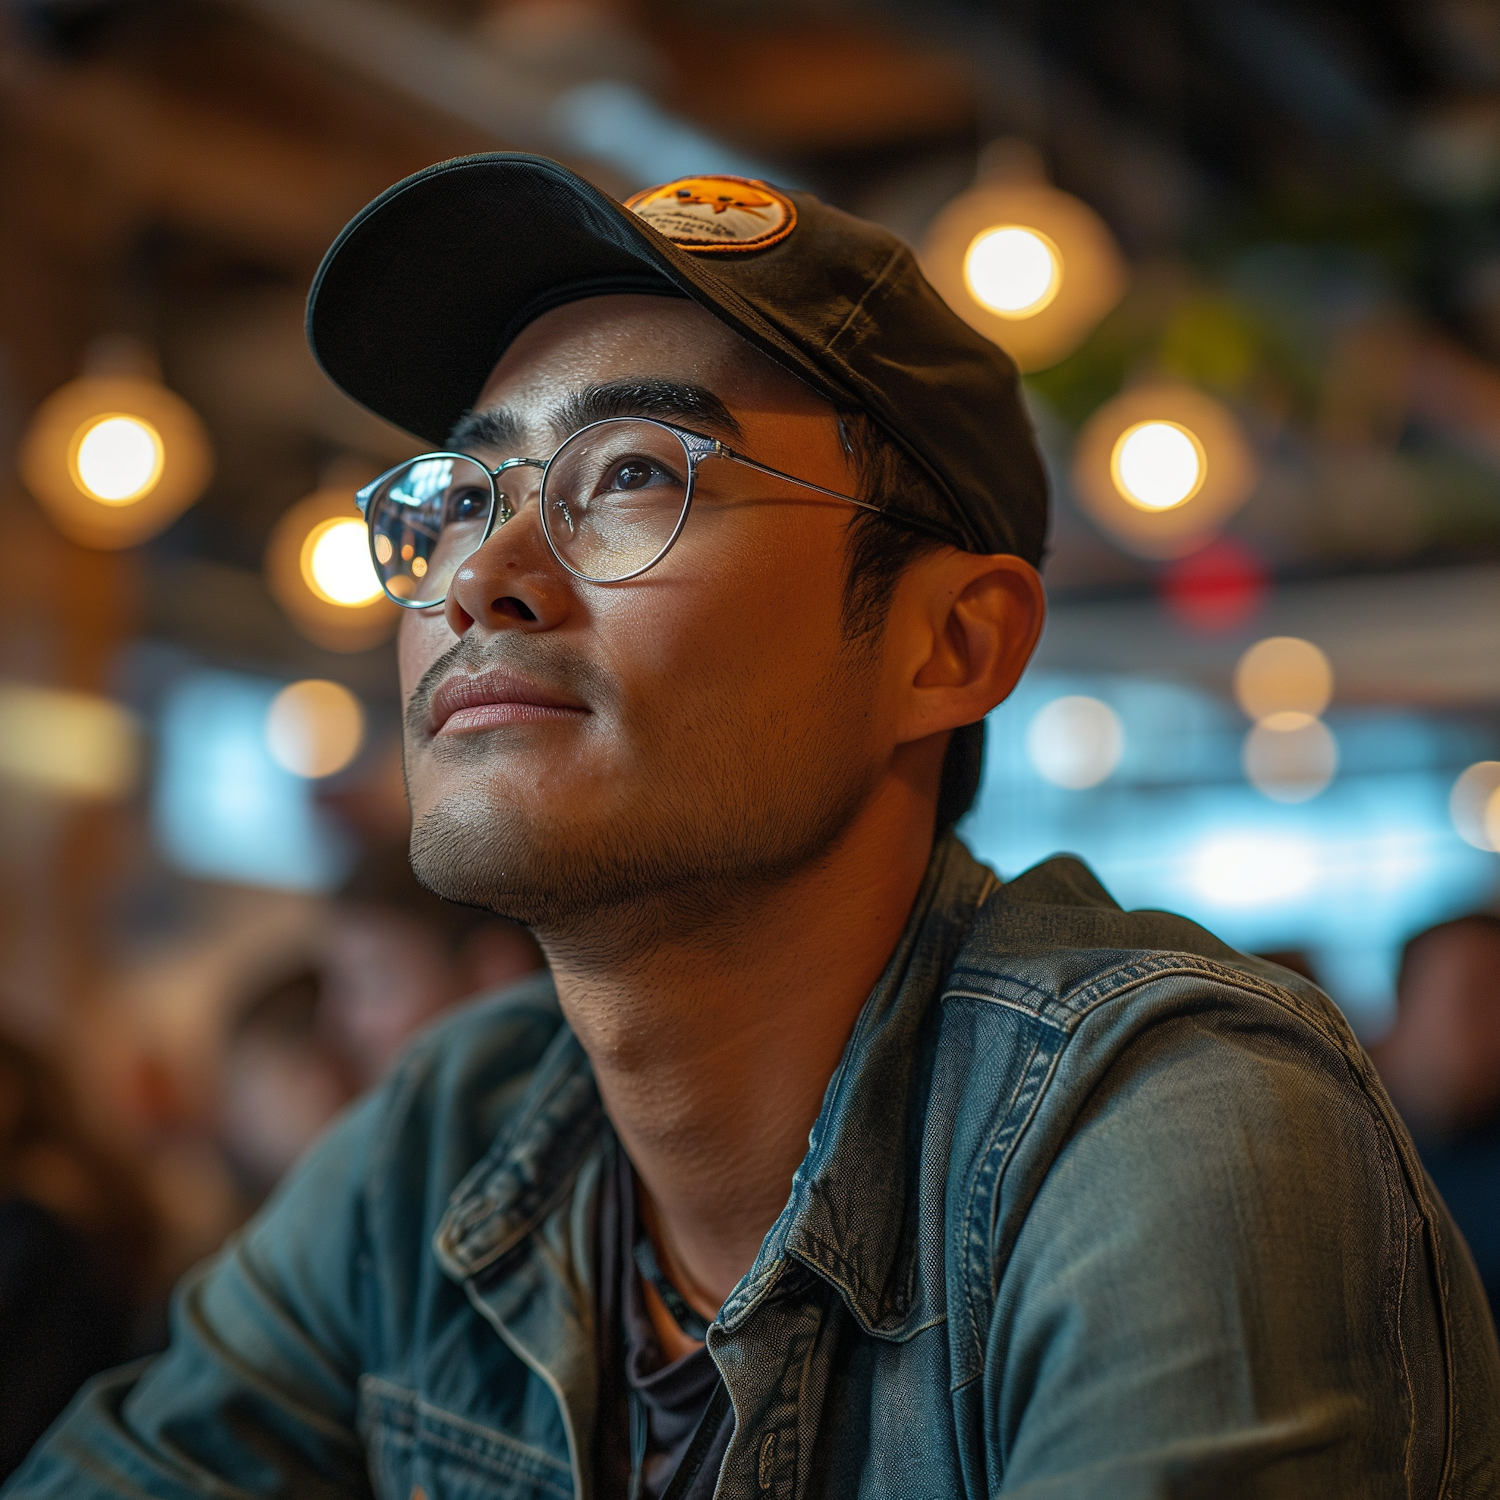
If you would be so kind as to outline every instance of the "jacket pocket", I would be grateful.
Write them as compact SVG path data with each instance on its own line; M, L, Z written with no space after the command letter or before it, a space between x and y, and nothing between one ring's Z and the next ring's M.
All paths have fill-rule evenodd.
M451 1413L423 1399L418 1393L371 1375L360 1379L358 1428L365 1447L370 1478L377 1500L573 1500L572 1475L568 1464L507 1434Z

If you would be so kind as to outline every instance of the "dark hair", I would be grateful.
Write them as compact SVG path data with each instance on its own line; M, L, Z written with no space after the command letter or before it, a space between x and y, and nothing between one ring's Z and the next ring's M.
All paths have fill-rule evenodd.
M910 563L943 545L936 537L862 509L852 518L847 531L843 620L846 637L854 642L875 635L883 627L895 587ZM839 431L858 478L858 499L900 510L903 497L922 496L917 514L940 512L946 502L931 478L864 411L853 409L839 412ZM936 823L939 834L952 826L970 808L978 790L982 767L983 721L953 731L942 767Z

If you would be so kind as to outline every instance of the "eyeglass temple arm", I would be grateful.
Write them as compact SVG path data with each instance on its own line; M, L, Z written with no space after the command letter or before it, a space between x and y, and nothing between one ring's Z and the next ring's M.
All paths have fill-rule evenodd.
M972 550L938 526L890 510L821 486L760 463L733 450L717 440L713 440L713 453L773 477L781 479L882 516L891 522L923 533L950 546L956 546L963 550Z
M890 514L881 507L832 490L760 463L733 450L715 440L713 450L715 454L763 473L879 514L886 515Z

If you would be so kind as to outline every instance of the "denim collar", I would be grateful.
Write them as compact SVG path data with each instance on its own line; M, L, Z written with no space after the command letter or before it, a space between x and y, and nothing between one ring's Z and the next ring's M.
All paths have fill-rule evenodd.
M835 1286L861 1325L879 1337L905 1339L941 1317L941 1243L922 1245L917 1226L942 1222L941 1203L922 1213L923 1155L944 1152L924 1119L931 1080L923 1026L978 908L1000 882L950 834L939 839L897 948L859 1015L828 1088L786 1206L771 1228L751 1269L725 1303L717 1321L731 1329L742 1323L795 1260ZM439 1261L456 1280L471 1278L519 1248L570 1195L575 1178L607 1125L588 1059L565 1023L536 1068L521 1107L490 1149L456 1188L433 1242ZM946 1174L935 1161L938 1193Z

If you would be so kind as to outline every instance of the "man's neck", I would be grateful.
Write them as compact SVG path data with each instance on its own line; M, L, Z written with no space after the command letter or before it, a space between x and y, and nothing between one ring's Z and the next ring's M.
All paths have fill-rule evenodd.
M643 1189L642 1211L667 1274L689 1300L710 1316L749 1268L767 1231L784 1206L825 1092L859 1011L898 943L930 859L932 814L905 783L893 779L882 787L819 863L735 906L732 913L654 942L648 961L603 971L579 961L579 945L547 943L563 1011L592 1061L603 1102Z

